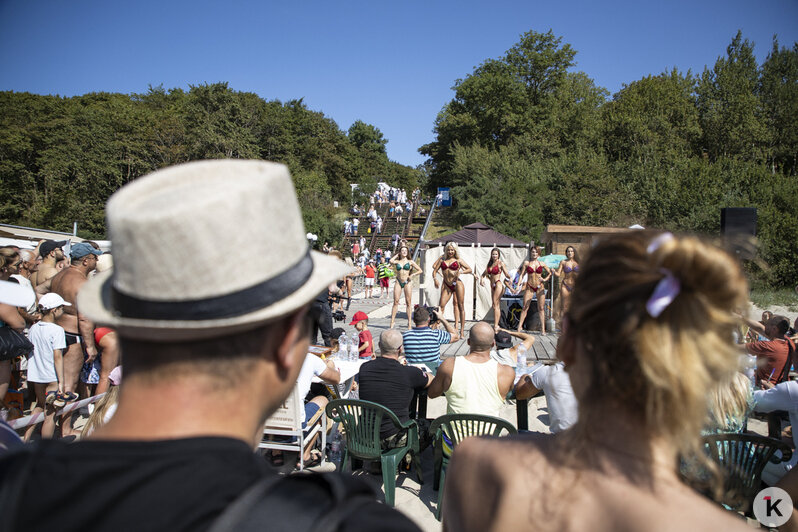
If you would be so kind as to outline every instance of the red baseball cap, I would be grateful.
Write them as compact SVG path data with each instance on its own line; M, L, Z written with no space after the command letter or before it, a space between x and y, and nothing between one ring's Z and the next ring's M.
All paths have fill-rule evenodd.
M352 321L351 320L350 325L354 325L360 321L364 320L368 320L368 316L365 312L361 311L359 311L354 314Z

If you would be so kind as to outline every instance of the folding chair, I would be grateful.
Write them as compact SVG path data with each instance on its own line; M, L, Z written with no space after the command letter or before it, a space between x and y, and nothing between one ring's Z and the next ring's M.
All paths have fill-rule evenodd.
M310 419L306 420L306 428L302 429L302 420L304 413L304 406L303 399L299 395L299 391L296 386L287 399L275 413L266 421L264 428L264 437L257 447L264 449L272 449L286 451L299 451L299 469L304 470L304 451L317 434L321 433L322 462L326 459L325 453L326 447L327 420L323 407ZM276 436L280 439L268 439L269 436Z

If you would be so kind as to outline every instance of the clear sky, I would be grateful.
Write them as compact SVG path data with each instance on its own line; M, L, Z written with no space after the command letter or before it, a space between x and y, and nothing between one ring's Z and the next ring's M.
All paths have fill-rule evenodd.
M510 0L346 1L306 1L230 0L226 2L161 0L0 0L0 89L67 96L97 91L143 93L151 85L172 88L226 80L234 90L255 92L266 100L303 98L308 108L323 112L345 130L358 118L379 127L388 140L387 151L392 160L413 166L424 161L416 149L433 139L433 123L442 106L453 97L452 85L485 59L500 57L527 30L552 31L577 50L575 70L583 71L613 94L625 84L672 67L700 72L722 55L739 28L754 44L760 64L770 49L774 33L782 45L791 47L798 39L798 0L682 0L651 2L646 0L564 1Z

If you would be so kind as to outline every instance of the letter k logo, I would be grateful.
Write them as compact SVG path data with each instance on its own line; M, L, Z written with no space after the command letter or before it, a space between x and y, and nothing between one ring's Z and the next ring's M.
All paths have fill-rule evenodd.
M759 522L769 528L774 528L782 525L788 521L792 515L793 502L789 494L780 488L770 487L759 492L753 501L753 512Z
M781 512L778 507L782 500L783 499L779 499L773 504L771 496L765 496L764 499L766 502L766 514L768 517L772 516L774 512L780 517L783 516Z

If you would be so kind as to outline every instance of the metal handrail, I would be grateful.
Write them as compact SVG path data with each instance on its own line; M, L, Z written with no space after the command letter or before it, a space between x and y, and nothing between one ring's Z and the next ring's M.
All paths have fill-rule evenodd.
M432 218L434 212L437 205L437 198L433 202L424 225L413 253L412 258L413 261L416 261L422 245L424 243L424 239Z

